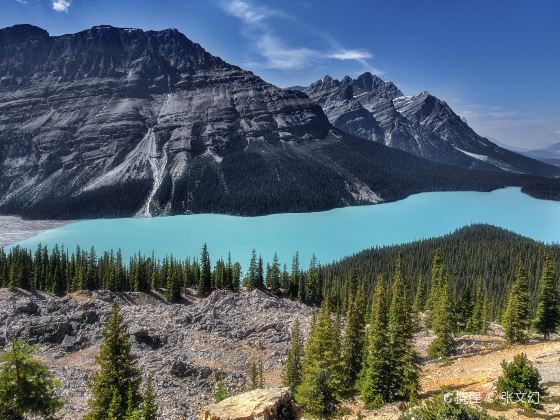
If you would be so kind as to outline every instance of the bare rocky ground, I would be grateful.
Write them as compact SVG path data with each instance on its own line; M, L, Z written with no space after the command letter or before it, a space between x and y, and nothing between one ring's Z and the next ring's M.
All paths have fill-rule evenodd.
M246 390L246 378L252 361L263 360L267 386L279 386L279 375L290 339L290 329L294 319L299 318L306 332L312 315L311 309L299 303L273 297L260 291L234 293L226 291L215 291L206 299L188 297L181 304L168 304L157 295L137 293L82 292L60 298L41 293L19 291L11 292L2 288L0 292L0 346L4 346L14 336L39 345L38 357L47 363L62 383L61 394L66 403L59 415L65 420L80 418L87 408L87 380L96 369L95 360L101 339L101 329L114 300L120 304L130 332L133 349L145 376L152 373L160 404L161 418L169 419L193 418L201 407L211 402L217 375L223 374L231 395Z
M46 220L25 220L15 216L0 216L0 247L8 245L28 238L37 235L43 231L62 226L69 222Z
M290 337L290 328L296 317L301 320L306 335L312 315L312 309L296 302L273 297L261 291L243 292L214 291L208 298L201 299L188 295L181 304L167 304L158 294L94 292L81 292L60 298L41 293L0 289L0 349L12 338L19 337L38 345L38 357L46 362L62 383L61 394L66 403L60 414L61 419L79 419L87 407L87 380L96 369L95 360L101 339L101 329L114 300L120 304L129 329L133 350L145 375L153 374L163 419L192 419L202 407L211 403L217 376L223 374L231 395L247 390L247 375L252 361L263 360L267 387L280 387L280 375ZM422 357L421 398L426 398L436 393L444 386L460 391L491 392L501 371L501 360L510 361L516 353L525 352L538 368L551 396L560 402L560 342L557 337L548 342L534 341L524 345L506 347L498 325L491 325L490 335L473 335L458 337L458 355L444 361L428 361L425 350L433 338L432 331L424 330L416 334L415 345ZM344 402L346 418L398 419L403 411L399 404L391 404L375 411L366 410L358 399ZM497 417L516 419L530 418L527 414L513 408L506 411L490 411ZM551 401L540 414L560 419L560 404Z

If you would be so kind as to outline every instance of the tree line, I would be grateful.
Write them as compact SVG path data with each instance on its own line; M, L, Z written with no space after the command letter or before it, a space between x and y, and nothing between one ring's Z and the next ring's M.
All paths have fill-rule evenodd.
M518 266L522 265L525 279L527 311L536 313L539 296L539 277L544 267L546 254L551 264L560 264L560 247L556 245L545 245L491 226L476 224L440 238L418 241L408 244L367 250L332 264L322 265L314 255L304 270L297 252L289 265L281 263L275 254L271 262L265 262L255 249L251 252L249 266L244 270L239 262L233 262L230 255L225 259L211 260L208 248L204 245L199 256L183 259L171 256L160 259L138 253L125 261L120 251L107 251L98 256L94 248L85 250L78 247L72 252L59 245L50 250L40 245L33 251L17 246L6 252L0 248L0 287L18 287L61 295L81 290L135 291L142 292L158 290L171 302L177 302L187 289L195 290L202 297L217 289L237 290L242 286L248 289L267 289L273 294L295 299L312 306L319 306L327 297L334 311L346 312L351 297L359 287L363 288L367 308L375 286L375 280L379 274L392 278L397 256L401 256L400 265L403 275L410 284L414 314L426 309L434 309L434 297L442 276L445 277L445 292L452 302L459 331L479 331L482 317L488 321L500 321L506 309L511 288L518 274ZM446 266L443 273L434 272L434 257L437 253L438 257L436 266Z

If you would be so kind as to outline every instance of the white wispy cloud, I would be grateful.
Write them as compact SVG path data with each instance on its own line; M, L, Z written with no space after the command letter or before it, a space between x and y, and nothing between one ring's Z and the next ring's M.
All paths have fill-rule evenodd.
M17 0L15 1L21 4L27 4L27 0Z
M317 60L320 55L318 51L306 48L293 48L287 47L277 38L269 34L265 33L257 40L257 46L261 55L265 58L267 67L276 69L287 70L302 68Z
M52 0L52 9L58 12L68 12L71 5L71 0Z
M373 55L367 51L361 50L340 50L329 54L328 57L331 58L344 61L347 60L363 60L372 59Z
M296 23L297 19L280 10L262 5L257 5L249 0L225 0L221 3L223 8L227 13L240 19L243 23L243 34L251 40L257 53L263 59L259 61L251 60L251 66L282 70L291 70L304 68L325 60L356 61L362 64L365 69L381 74L382 72L372 67L368 61L374 57L370 52L359 49L344 49L333 40L329 48L321 49L291 45L275 32L267 21L273 17L280 17ZM313 28L307 28L311 34L318 31ZM320 34L324 38L331 38L325 34Z

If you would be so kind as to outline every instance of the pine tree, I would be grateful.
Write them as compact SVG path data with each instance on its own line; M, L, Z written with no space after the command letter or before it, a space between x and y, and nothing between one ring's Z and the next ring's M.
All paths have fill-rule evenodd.
M211 285L212 281L211 276L211 266L210 259L206 243L204 245L201 252L200 271L200 276L198 282L197 289L197 293L201 296L207 296L211 291Z
M372 307L367 337L367 345L363 371L360 375L360 388L362 399L368 407L375 408L390 400L391 396L390 392L391 384L391 363L389 343L387 332L388 321L387 316L387 294L384 283L383 278L378 277L375 287L372 302Z
M251 255L249 267L247 274L244 280L244 285L248 290L252 290L258 287L258 283L259 267L256 251L257 250L253 249Z
M365 301L363 293L359 287L354 299L351 300L346 313L342 345L342 363L343 385L343 392L350 395L354 389L355 384L362 366L365 332L364 334L365 322L363 315Z
M273 258L273 262L270 268L269 274L266 284L272 294L278 294L280 287L280 267L277 254L275 253Z
M290 388L293 393L301 382L303 350L303 337L301 332L299 319L296 319L293 325L290 346L288 351L287 358L284 368L282 377L283 385Z
M532 364L523 352L514 356L513 360L509 364L504 360L501 365L502 367L502 374L498 379L495 390L499 393L508 393L513 396L519 394L523 396L523 404L531 406L540 406L540 397L547 395L547 391L541 382L541 377L537 368ZM538 398L529 398L529 395L539 394Z
M217 403L229 397L229 392L224 382L224 378L223 375L219 375L213 395L213 400Z
M342 390L341 377L340 354L339 338L338 334L339 328L333 320L330 311L328 301L324 301L313 323L307 343L305 347L301 384L296 388L296 399L310 415L326 416L332 412L337 404Z
M124 417L129 406L136 407L140 401L139 389L140 375L134 359L131 353L131 346L128 339L128 332L118 306L114 304L111 314L103 329L103 340L99 354L96 360L101 368L93 374L89 384L91 395L89 402L89 411L83 419L88 420L97 420L109 418L107 413L111 411L120 419Z
M171 266L167 274L167 283L166 287L165 296L167 301L173 303L179 301L181 297L181 282L177 270L173 266L173 257L171 260Z
M322 298L321 293L321 287L322 289L321 281L320 268L316 257L313 253L310 263L307 274L307 284L305 288L305 295L306 303L313 305L318 305L321 301Z
M438 287L439 296L435 296L435 305L433 311L432 324L436 337L429 346L428 353L431 357L447 357L451 355L455 347L455 343L453 335L455 328L453 305L447 276L444 269Z
M249 374L250 376L250 385L249 390L253 390L261 388L260 386L259 375L259 368L258 364L254 361L252 361Z
M546 254L540 279L540 287L536 313L533 323L536 329L544 335L544 340L548 339L549 335L557 330L560 320L560 312L559 293L557 283L555 276L555 265L549 254Z
M426 304L426 309L433 311L439 295L439 285L440 285L443 273L443 255L441 249L438 248L435 253L432 260L431 271L430 292Z
M474 303L471 314L466 324L466 331L473 334L484 334L486 327L486 316L484 307L487 302L486 295L484 292L482 279L480 277L476 284L475 288L475 292L473 298Z
M420 323L421 323L420 314L425 308L424 296L425 290L424 280L422 276L418 279L417 286L414 301L412 309L414 316L414 322L416 330L419 330L421 326Z
M520 263L517 272L517 276L511 288L508 300L503 317L503 326L506 339L510 343L517 343L526 341L527 337L527 332L530 323L529 316L529 303L526 279L523 267Z
M259 256L258 260L257 269L257 273L255 281L254 287L258 289L263 289L264 287L264 278L263 261L262 256Z
M392 398L397 399L412 400L416 398L419 386L418 382L419 372L418 356L413 347L413 340L414 326L412 318L412 310L409 295L410 293L409 286L404 280L402 276L401 261L401 256L398 254L392 279L391 302L389 312L389 343L392 350L391 359L391 369L392 373L391 388L391 394Z
M42 416L49 417L61 408L63 404L62 400L55 397L54 392L59 383L44 364L36 360L31 356L35 348L17 339L10 342L8 350L0 356L0 419L21 420L30 416Z
M158 406L156 402L156 397L152 382L152 377L150 376L147 380L143 395L142 396L142 402L139 409L140 415L140 420L157 420L158 416Z
M300 280L299 256L299 254L297 251L292 260L291 273L290 273L288 289L288 296L293 299L298 298L298 291Z

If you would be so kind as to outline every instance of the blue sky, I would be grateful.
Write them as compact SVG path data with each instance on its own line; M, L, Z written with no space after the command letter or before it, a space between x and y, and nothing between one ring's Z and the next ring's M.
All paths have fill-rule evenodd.
M333 0L1 0L0 28L22 22L44 27L53 35L75 32L99 24L150 29L176 28L212 53L232 63L253 71L264 79L279 86L305 85L328 74L339 79L345 75L355 76L365 71L370 71L396 83L406 95L412 95L425 89L445 100L481 134L518 147L532 147L560 137L560 0L509 1L475 0L471 1Z

